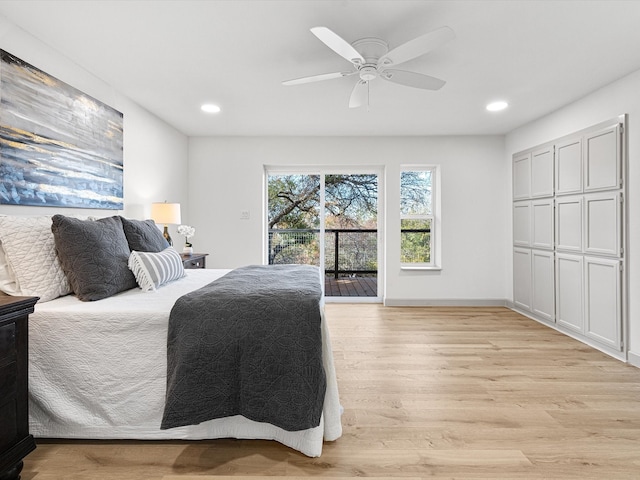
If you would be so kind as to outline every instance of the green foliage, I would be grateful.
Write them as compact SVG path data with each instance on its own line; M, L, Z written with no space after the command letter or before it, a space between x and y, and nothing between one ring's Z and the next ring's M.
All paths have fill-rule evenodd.
M403 219L401 222L401 263L429 263L431 258L430 243L430 230L431 224L430 220Z

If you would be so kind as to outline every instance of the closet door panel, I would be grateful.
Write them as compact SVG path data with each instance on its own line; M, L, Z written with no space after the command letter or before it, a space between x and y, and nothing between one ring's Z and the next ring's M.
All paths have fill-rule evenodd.
M577 332L582 333L584 328L583 309L583 257L577 255L563 254L557 253L556 258L556 318L557 324Z
M553 323L555 316L555 308L554 299L555 295L554 268L554 256L553 252L532 250L532 312L545 319Z
M619 260L585 257L585 302L586 332L587 336L608 346L619 350L621 346L621 301L620 282L621 276Z
M555 193L559 195L562 194L581 193L582 189L582 142L581 138L577 138L556 144L555 179Z
M531 197L535 197L552 196L554 189L554 172L553 147L549 147L540 150L534 151L531 157Z
M531 244L533 248L539 248L552 249L554 240L553 199L532 201L531 206L532 227Z
M515 157L513 161L513 199L525 199L530 197L531 187L531 154L527 154L521 156Z
M620 142L619 127L617 123L616 125L585 136L584 169L584 191L590 191L608 189L617 189L620 185Z
M525 201L527 202L515 202L513 208L513 221L514 223L513 228L514 240L513 238L514 245L523 246L530 246L531 242L531 202Z
M531 249L515 248L513 261L514 269L514 304L519 308L529 311L531 310Z
M621 252L620 195L617 191L613 193L586 195L584 198L585 220L585 253L602 255L619 256Z
M556 247L557 250L576 252L582 252L583 238L583 230L582 226L583 220L583 200L582 196L568 196L566 197L560 197L556 199L556 219L555 223Z

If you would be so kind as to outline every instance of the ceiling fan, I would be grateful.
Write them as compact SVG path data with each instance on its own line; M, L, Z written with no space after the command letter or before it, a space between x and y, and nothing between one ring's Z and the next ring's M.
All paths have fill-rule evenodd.
M438 78L414 72L395 69L396 66L432 51L455 37L453 30L445 26L420 36L391 50L386 42L377 38L363 38L350 44L345 40L327 27L320 26L311 28L311 32L319 39L339 55L351 62L355 70L349 71L328 73L283 81L282 85L296 85L355 75L359 78L350 95L349 108L356 108L365 104L369 106L369 90L370 82L378 78L395 83L416 88L431 90L439 90L446 82Z

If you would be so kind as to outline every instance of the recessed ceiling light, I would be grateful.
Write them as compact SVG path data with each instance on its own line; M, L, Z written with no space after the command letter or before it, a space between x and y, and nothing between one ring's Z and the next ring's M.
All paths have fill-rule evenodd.
M201 110L207 113L218 113L222 110L221 109L218 105L212 104L204 104L201 106Z
M491 103L486 106L486 110L494 112L499 111L506 109L508 107L508 103L504 101L497 101Z

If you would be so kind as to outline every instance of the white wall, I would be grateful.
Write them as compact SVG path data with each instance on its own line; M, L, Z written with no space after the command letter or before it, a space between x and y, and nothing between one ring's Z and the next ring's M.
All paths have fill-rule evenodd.
M580 130L623 114L629 114L627 138L629 151L627 178L627 220L628 242L626 252L629 282L629 326L629 362L640 367L640 297L634 294L640 287L640 256L636 253L640 247L640 194L637 190L640 185L640 167L636 153L640 151L640 125L636 121L640 116L640 70L591 94L545 117L511 132L505 138L505 167L511 171L511 158L514 153ZM507 258L507 281L511 286L511 258ZM506 202L511 202L510 190Z
M263 179L264 165L312 165L329 166L362 165L384 167L386 174L386 224L389 234L385 240L387 273L386 302L413 304L441 303L446 300L469 301L480 304L493 300L504 301L510 290L505 282L505 252L508 248L508 228L506 220L511 213L505 201L510 177L503 163L504 146L502 137L240 137L209 137L189 139L189 186L191 223L198 229L193 240L195 251L210 253L207 265L213 268L231 268L254 263L263 263ZM409 272L400 270L399 250L399 178L400 164L440 164L442 173L442 270L437 272ZM250 210L250 220L240 220L240 210Z
M61 213L102 216L117 214L140 219L149 217L151 201L166 201L183 203L183 222L188 221L187 173L186 168L188 143L187 137L125 97L110 86L53 49L0 16L0 48L10 53L123 113L124 119L124 211L32 207L0 205L0 213L22 215Z

